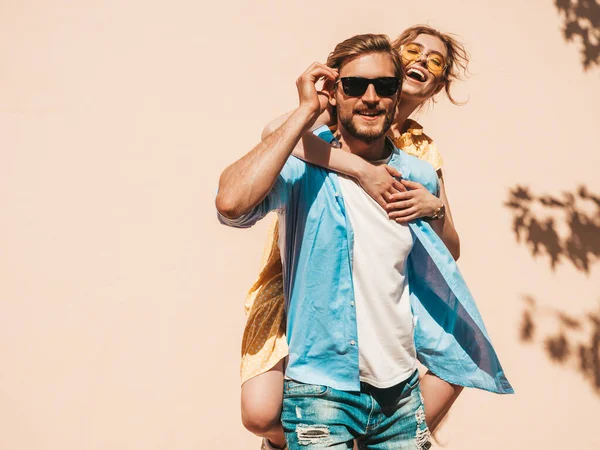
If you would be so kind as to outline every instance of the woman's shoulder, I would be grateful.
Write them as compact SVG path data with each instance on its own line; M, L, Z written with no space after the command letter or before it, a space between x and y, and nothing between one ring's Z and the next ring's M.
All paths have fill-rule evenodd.
M414 120L408 119L404 125L402 133L398 136L390 136L397 148L401 149L407 153L431 164L437 170L441 169L443 164L443 160L434 141L423 131L423 126Z

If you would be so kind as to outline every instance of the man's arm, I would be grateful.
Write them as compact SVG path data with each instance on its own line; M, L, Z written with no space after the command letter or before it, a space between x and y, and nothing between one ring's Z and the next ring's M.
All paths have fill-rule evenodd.
M284 165L303 132L310 126L311 117L310 112L299 107L281 126L262 141L243 157L225 169L220 178L216 204L217 210L224 216L231 219L237 218L249 212L265 198L272 188Z
M246 155L225 169L220 178L216 204L217 209L225 218L234 219L248 213L265 199L272 188L291 153L303 134L310 128L320 113L320 105L315 85L316 81L323 77L330 79L334 79L338 76L336 71L322 64L314 63L298 78L296 83L299 95L300 105L285 121L280 127L264 139Z

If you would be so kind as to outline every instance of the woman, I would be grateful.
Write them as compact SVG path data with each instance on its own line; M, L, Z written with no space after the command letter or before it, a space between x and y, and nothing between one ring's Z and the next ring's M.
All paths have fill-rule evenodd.
M459 238L454 226L445 192L441 169L442 160L432 140L423 133L422 126L407 118L444 88L452 103L457 104L450 94L450 85L466 67L468 61L464 47L450 36L426 26L415 26L404 31L394 42L394 48L401 54L406 76L403 83L401 100L389 136L398 148L430 162L439 173L441 190L439 199L418 183L394 178L400 175L388 166L374 166L357 156L318 142L304 145L300 143L294 151L294 155L308 162L354 177L376 202L385 208L390 218L401 223L424 217L432 218L431 225L457 260L460 248ZM242 348L242 420L248 430L264 438L263 448L284 448L285 440L279 417L281 412L283 383L283 359L287 354L280 252L278 246L278 228L276 224L270 234L262 270L258 280L250 290L245 306L248 317ZM462 389L438 378L428 371L420 381L426 410L426 420L431 430L435 429ZM264 138L285 120L285 116L269 124L263 133ZM318 120L319 125L331 125L332 120L329 113L324 113ZM322 102L328 101L327 89L323 88Z

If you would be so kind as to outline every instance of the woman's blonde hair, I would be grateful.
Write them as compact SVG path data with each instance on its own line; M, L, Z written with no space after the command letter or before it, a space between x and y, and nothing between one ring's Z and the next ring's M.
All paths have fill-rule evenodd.
M468 68L469 58L463 44L450 34L441 32L427 25L416 25L405 30L393 41L392 45L395 50L399 52L402 46L413 41L421 34L427 34L438 38L444 43L447 53L447 65L442 75L442 80L444 83L444 89L450 101L456 105L462 105L466 102L459 102L455 100L450 91L451 86L454 81L462 79L468 72Z

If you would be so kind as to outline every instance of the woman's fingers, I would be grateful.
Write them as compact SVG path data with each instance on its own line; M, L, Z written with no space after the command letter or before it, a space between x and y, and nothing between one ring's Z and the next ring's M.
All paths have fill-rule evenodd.
M387 205L387 201L385 197L385 192L384 194L376 197L374 199L379 205L380 206L385 209L386 205Z
M390 175L395 178L401 178L401 173L393 167L386 164L384 166Z
M385 207L385 209L389 212L395 211L398 210L406 209L412 206L413 206L413 202L410 200L404 200L402 201L392 202L388 202Z
M405 217L412 216L413 214L417 214L418 212L416 207L413 206L411 207L399 210L395 210L388 213L388 217L393 220L394 220Z
M409 199L413 197L413 193L410 191L405 191L401 192L397 192L388 196L390 197L387 199L388 203L391 202L395 202Z
M395 219L396 222L402 224L407 223L420 217L418 213L414 213L414 214L407 216Z
M392 186L396 191L401 192L406 192L407 190L407 189L400 181L396 180L394 180L392 184Z
M407 179L402 179L401 182L402 184L410 189L416 189L423 188L423 185L417 182L412 181Z

